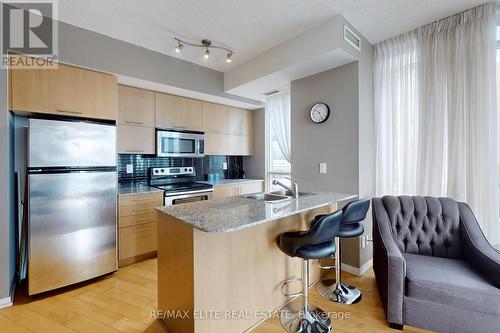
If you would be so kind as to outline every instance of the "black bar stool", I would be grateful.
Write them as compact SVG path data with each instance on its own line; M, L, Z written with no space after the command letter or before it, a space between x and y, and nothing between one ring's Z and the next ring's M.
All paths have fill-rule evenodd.
M282 285L283 288L289 282L298 280L302 280L302 293L287 294L291 297L301 295L303 296L303 304L299 305L290 305L281 311L280 319L283 326L288 332L297 333L324 333L331 332L332 322L326 312L319 308L309 305L309 260L328 257L334 254L337 249L333 240L340 230L342 211L337 211L332 214L317 216L308 231L288 232L280 235L277 240L278 247L286 254L291 257L298 257L303 259L302 279L294 278L285 281Z
M337 250L335 253L335 261L336 279L326 279L319 281L316 287L319 294L330 301L345 304L353 304L359 302L362 296L361 291L357 288L341 280L341 251L340 238L358 237L364 233L364 228L361 222L365 219L370 205L370 201L366 199L361 199L356 201L351 202L342 209L342 221L339 233L334 240L337 245Z

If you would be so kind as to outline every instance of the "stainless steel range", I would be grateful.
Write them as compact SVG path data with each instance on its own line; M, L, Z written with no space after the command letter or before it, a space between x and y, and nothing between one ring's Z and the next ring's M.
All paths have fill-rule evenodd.
M165 195L164 204L166 206L198 201L208 200L212 198L213 186L209 184L196 181L196 173L194 167L170 167L166 168L160 167L155 168L150 168L148 172L148 181L149 185L157 188L163 190Z

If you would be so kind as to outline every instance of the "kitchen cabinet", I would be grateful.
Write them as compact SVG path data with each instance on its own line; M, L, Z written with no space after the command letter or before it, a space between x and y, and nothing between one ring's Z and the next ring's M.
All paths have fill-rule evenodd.
M230 155L252 155L253 144L250 136L242 135L227 135L228 146L227 150Z
M228 184L214 185L214 189L213 196L214 199L228 197L244 195L253 193L264 192L264 184L263 180L254 180L256 181L251 181L243 183Z
M10 69L10 110L15 111L62 115L98 119L115 120L117 111L117 77L107 74L66 65L58 64L58 69Z
M228 137L226 134L206 132L205 135L205 155L228 155Z
M151 127L138 126L130 125L122 125L118 124L117 128L118 154L155 154L155 128Z
M202 127L205 132L210 132L221 133L225 134L228 133L228 123L229 107L223 105L212 103L206 102L202 102Z
M155 93L151 91L122 85L118 85L118 112L117 121L119 124L155 127Z
M252 115L251 111L236 108L213 103L202 102L202 126L205 133L205 153L208 155L252 155Z
M119 265L121 266L136 262L144 258L152 257L156 254L157 246L157 218L156 207L163 207L163 192L154 192L152 193L144 193L119 196L119 218L118 222L119 226Z
M228 129L227 134L237 135L248 136L252 134L252 111L231 107L228 111Z
M156 93L156 128L173 128L193 130L202 130L202 112L201 107L202 103L201 101L183 97L160 93Z

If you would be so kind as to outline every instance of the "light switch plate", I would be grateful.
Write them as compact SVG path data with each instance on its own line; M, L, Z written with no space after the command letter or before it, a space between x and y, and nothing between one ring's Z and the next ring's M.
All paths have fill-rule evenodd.
M319 172L322 174L326 174L327 172L327 164L323 162L319 164L320 168Z
M133 172L133 164L127 164L126 167L126 173L128 174L132 174Z
M367 239L366 237L368 236L362 236L361 241L362 244L361 245L362 248L365 248L367 245Z
M223 170L227 170L228 169L227 162L223 162Z

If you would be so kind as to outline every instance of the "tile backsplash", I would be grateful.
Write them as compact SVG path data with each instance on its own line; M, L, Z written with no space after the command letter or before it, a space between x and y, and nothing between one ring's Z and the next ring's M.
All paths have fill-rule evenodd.
M161 157L142 155L119 154L118 159L118 175L120 181L133 180L138 180L147 179L147 172L150 167L176 167L185 166L194 167L196 171L197 180L206 180L208 173L219 174L221 178L239 178L240 174L239 170L244 169L243 164L243 157L239 156L206 156L202 158L177 158ZM133 173L127 174L127 164L133 165ZM228 170L223 170L223 163L227 163Z

